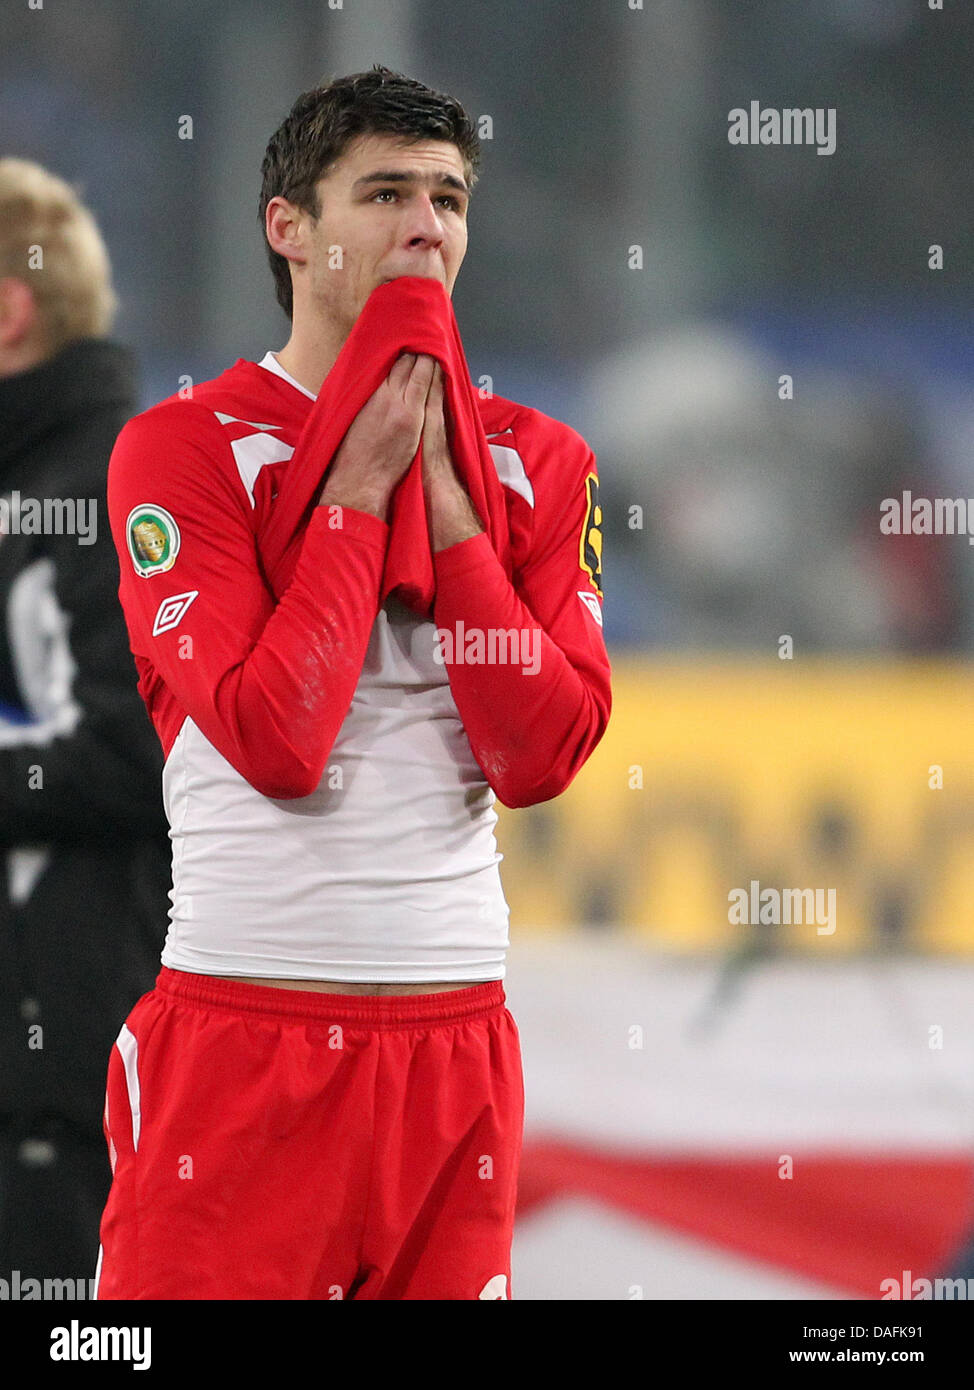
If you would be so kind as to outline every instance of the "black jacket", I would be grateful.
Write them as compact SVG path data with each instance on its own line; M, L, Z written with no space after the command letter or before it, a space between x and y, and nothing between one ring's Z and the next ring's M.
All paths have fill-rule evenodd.
M122 346L105 340L83 340L33 370L0 380L0 587L0 1118L58 1117L94 1137L100 1133L109 1050L130 1008L155 980L166 925L171 857L161 793L162 751L136 687L136 672L117 595L119 572L109 526L105 487L109 456L118 431L136 410L132 356ZM80 543L86 525L94 543Z

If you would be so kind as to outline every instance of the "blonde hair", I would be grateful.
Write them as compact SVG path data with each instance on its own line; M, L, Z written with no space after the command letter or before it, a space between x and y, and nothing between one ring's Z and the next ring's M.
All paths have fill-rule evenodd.
M111 268L106 248L91 212L83 204L74 188L36 163L12 157L0 159L0 278L13 277L26 283L33 291L41 319L46 349L51 356L75 339L105 336L110 330L119 305L111 282ZM42 263L34 269L30 262L35 259ZM40 258L32 248L40 248Z

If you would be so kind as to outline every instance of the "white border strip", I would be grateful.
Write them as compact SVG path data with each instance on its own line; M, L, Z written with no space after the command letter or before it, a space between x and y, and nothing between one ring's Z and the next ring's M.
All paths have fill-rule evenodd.
M132 1118L133 1149L138 1150L141 1122L140 1103L140 1086L137 1067L138 1059L138 1043L133 1033L123 1024L116 1042L123 1061Z

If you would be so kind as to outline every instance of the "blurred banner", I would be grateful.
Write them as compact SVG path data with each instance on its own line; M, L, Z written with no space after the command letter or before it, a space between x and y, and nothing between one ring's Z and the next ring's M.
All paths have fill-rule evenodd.
M969 662L947 660L871 661L794 658L627 659L614 662L614 712L602 745L561 800L522 811L503 810L498 834L515 937L523 928L622 927L660 947L689 952L755 947L792 952L844 953L894 948L968 953L974 950L974 677Z

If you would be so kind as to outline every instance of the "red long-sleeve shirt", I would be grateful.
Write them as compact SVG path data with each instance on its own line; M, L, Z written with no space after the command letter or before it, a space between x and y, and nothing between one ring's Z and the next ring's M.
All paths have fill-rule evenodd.
M290 584L277 603L261 571L256 534L317 403L266 366L241 360L215 380L195 386L191 401L173 397L130 421L119 437L110 464L108 493L111 525L121 564L120 592L143 696L167 757L187 716L250 786L270 798L308 797L318 785L356 689L377 612L388 526L367 513L318 507L310 519ZM497 397L481 402L481 418L505 492L514 570L510 582L484 534L461 542L435 555L437 629L453 633L513 629L539 646L537 669L512 661L490 665L464 660L460 643L446 662L451 690L476 762L499 799L509 806L529 806L563 792L599 741L610 711L610 670L600 624L600 535L595 455L577 431L532 409Z

